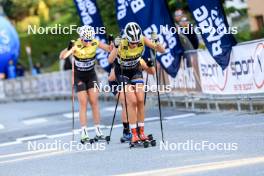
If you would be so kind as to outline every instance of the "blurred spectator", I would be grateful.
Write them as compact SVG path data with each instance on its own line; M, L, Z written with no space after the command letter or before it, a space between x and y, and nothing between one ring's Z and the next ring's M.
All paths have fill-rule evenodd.
M179 25L184 28L182 28L182 33L187 37L190 42L192 46L192 49L198 49L199 45L199 41L197 36L194 30L194 26L192 25L191 24L187 17L186 16L182 16L179 22Z
M19 77L23 77L24 75L24 68L22 64L18 63L16 69L16 76Z
M16 68L12 59L10 59L8 63L7 74L8 72L7 77L8 75L8 79L12 79L16 78Z
M41 64L40 63L36 63L36 65L35 63L32 69L32 76L33 76L37 75L41 73Z
M181 9L177 9L174 14L174 19L176 23L179 23L180 20L184 14L183 10Z
M174 18L176 25L180 31L179 33L181 41L182 44L185 49L185 50L196 49L199 47L199 41L197 37L197 36L194 31L194 27L190 22L187 17L185 12L181 9L177 9L174 14Z
M0 80L6 79L5 78L5 74L4 73L0 73Z

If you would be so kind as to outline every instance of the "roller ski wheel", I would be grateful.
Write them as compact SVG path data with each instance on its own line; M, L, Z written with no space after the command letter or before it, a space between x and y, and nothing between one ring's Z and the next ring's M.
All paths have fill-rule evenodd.
M106 136L105 139L107 143L108 145L110 141L110 136Z
M94 143L94 139L90 139L88 138L86 139L81 139L80 141L83 145L87 143L93 144Z
M154 135L150 134L149 133L148 138L151 142L153 140L153 136Z
M142 143L139 141L135 142L131 142L129 143L129 147L130 149L136 147L142 146Z
M129 145L130 150L132 148L142 147L147 148L149 147L149 141L140 141L136 142L132 142L134 143L130 142Z
M150 140L150 143L152 147L156 146L156 140L152 140L151 142Z
M101 136L95 136L94 139L95 142L102 141L107 141L106 138L107 137ZM110 138L110 137L109 136L109 138Z
M149 146L149 142L148 141L144 141L143 143L143 147L146 148L150 147Z

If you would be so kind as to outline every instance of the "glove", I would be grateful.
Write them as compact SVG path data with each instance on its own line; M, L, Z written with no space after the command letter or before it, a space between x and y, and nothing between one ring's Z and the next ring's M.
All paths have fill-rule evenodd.
M120 44L121 42L121 40L120 36L117 36L114 40L114 45L117 49Z
M74 46L74 42L76 41L72 40L71 40L68 45L67 51L68 50L69 50Z
M147 66L150 67L154 67L154 60L150 58L148 58L146 62Z
M159 42L159 38L157 34L158 33L152 32L151 34L151 38L157 45Z

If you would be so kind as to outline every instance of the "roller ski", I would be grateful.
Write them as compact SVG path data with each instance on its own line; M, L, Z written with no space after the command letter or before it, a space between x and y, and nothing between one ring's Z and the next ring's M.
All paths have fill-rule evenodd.
M107 137L105 137L101 130L99 126L96 126L95 129L96 136L94 137L94 141L97 142L103 141L107 141Z
M150 146L149 145L153 147L156 146L156 140L154 140L152 134L150 134L147 136L145 135L144 130L144 126L142 127L138 127L138 132L140 140L141 140L144 144L145 142L144 147L146 146ZM147 143L149 144L146 144Z
M89 143L92 144L94 143L94 139L84 138L85 139L81 139L80 142L83 144Z
M83 144L89 143L92 144L94 143L94 140L89 138L88 133L86 129L83 129L82 131L81 138L80 142Z
M137 129L132 129L132 138L130 144L129 142L129 147L132 148L137 147L141 147L148 148L150 146L156 146L156 140L153 140L153 136L151 135L145 136L144 133L144 127L140 127L139 132L140 133L137 133Z
M103 136L105 135L97 136L97 134L94 138L95 143L96 142L100 141L98 142L103 141L107 141L107 137Z
M132 134L130 133L125 134L127 133L123 133L123 135L120 139L120 141L121 143L130 142L132 137Z

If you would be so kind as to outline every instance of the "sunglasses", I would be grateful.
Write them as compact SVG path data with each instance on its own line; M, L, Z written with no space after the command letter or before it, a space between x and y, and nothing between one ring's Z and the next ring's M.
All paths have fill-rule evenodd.
M81 41L84 41L86 43L93 41L91 40L84 39Z
M138 45L140 43L138 42L129 42L129 44L134 45Z

